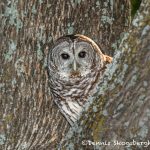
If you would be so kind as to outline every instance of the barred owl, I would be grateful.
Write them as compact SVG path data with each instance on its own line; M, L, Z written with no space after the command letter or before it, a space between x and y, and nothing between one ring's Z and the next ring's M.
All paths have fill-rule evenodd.
M89 95L96 86L97 82L101 78L104 71L106 67L106 64L111 62L112 58L108 56L103 54L98 46L94 41L87 37L82 35L76 34L78 35L72 35L64 36L55 41L53 47L49 50L48 59L48 71L50 86L51 95L53 100L59 108L61 112L70 124L71 126L76 121L79 115L83 108L83 106L87 100Z

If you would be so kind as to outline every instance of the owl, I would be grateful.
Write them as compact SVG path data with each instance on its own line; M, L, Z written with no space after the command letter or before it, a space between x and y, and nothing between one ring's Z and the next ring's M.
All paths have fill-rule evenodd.
M47 62L48 70L49 82L52 99L58 107L65 118L66 118L70 125L73 125L78 118L82 110L85 103L97 84L98 80L100 80L106 68L106 64L111 63L112 58L108 56L103 54L97 44L91 39L83 35L75 34L77 35L69 35L61 37L55 41L53 45L50 49L48 55L48 64Z

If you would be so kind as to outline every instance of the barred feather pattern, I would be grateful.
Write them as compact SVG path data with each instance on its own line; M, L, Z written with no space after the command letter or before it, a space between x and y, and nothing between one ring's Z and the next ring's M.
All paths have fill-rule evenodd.
M89 96L92 94L96 87L97 82L102 76L105 69L105 58L104 56L98 47L95 42L94 42L90 39L84 36L77 35L76 37L64 37L58 40L54 46L50 51L50 53L48 57L48 69L50 88L53 101L54 101L59 108L61 112L70 124L71 125L75 124L74 123L79 117L84 105L86 102ZM65 52L67 51L70 55L75 55L74 49L82 49L82 46L87 49L89 53L89 57L84 63L81 59L81 63L79 62L75 62L80 64L77 64L81 68L77 68L80 75L78 76L69 76L72 72L69 67L71 63L72 65L72 59L69 63L66 68L63 68L63 64L65 65L64 61L63 61L58 57L60 57L59 53L61 53L65 48ZM69 75L67 76L62 76L63 73ZM86 42L89 44L82 43L80 42ZM92 44L91 48L88 46ZM77 44L82 44L78 46ZM70 54L70 50L72 53ZM80 43L77 42L79 41ZM66 71L65 73L63 72Z
M102 70L100 73L100 71L98 72L93 72L89 75L81 78L77 80L69 80L68 82L64 82L63 80L53 77L51 78L50 82L51 92L52 98L56 104L57 104L60 109L60 110L70 124L71 125L78 119L81 111L82 111L83 107L83 106L87 100L87 99L90 94L94 89L95 85L96 87L97 80L99 80L102 75Z

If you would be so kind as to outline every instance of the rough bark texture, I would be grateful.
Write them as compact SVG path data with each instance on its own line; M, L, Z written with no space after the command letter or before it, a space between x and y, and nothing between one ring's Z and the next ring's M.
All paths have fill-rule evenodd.
M114 150L118 149L119 150L140 150L146 150L150 149L150 1L146 0L143 0L139 10L132 23L132 27L130 28L129 32L125 34L119 49L114 57L113 63L109 67L106 71L103 80L99 83L98 88L94 95L90 97L84 112L77 124L68 133L63 143L64 149L91 149ZM122 142L119 144L115 145L115 141ZM144 143L134 144L136 142L146 142Z
M0 62L0 112L0 149L3 150L37 150L54 149L58 144L70 127L50 98L47 73L46 70L46 63L48 47L47 43L51 45L53 40L65 34L78 33L87 35L97 42L105 53L113 55L113 48L118 47L120 33L124 31L129 25L129 2L126 0L118 1L120 0L107 0L103 1L89 0L70 0L66 1L62 0L7 0L1 0L0 5L1 15L1 19ZM92 130L94 126L90 129Z

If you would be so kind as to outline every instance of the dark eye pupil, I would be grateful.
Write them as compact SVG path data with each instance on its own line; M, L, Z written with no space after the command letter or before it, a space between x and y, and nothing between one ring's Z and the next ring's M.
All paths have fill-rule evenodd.
M86 54L86 52L84 51L82 51L77 55L81 58L85 58Z
M61 57L64 59L69 59L70 56L68 54L64 53L60 55L62 56Z

